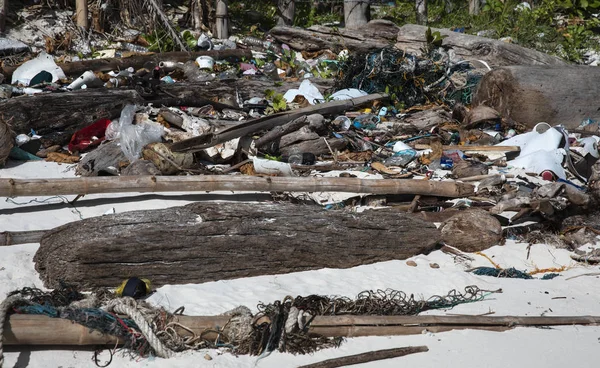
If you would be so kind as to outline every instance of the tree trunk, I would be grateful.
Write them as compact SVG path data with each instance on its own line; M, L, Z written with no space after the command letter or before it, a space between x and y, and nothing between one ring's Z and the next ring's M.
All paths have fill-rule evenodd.
M64 225L53 230L42 238L40 247L34 258L36 267L46 287L58 287L61 281L73 286L86 288L118 285L123 279L134 276L149 278L155 285L197 283L244 277L295 272L323 268L347 268L386 260L403 259L433 250L440 236L435 226L410 215L389 210L366 211L360 214L347 211L326 211L316 206L299 206L288 204L249 203L196 203L191 205L160 210L130 212L92 218Z
M468 60L482 60L486 62L491 66L522 65L567 65L567 62L559 58L513 44L487 38L464 34L455 32L445 29L432 29L432 31L438 31L443 35L449 36L444 38L442 43L444 47L450 48L455 52L458 57ZM400 27L397 36L397 40L396 47L413 54L420 54L422 49L426 44L425 34L428 27L416 25L405 25ZM482 67L481 63L477 63L477 67Z
M597 99L600 94L600 86L597 82L600 78L600 68L588 66L571 66L559 67L537 66L512 66L497 69L485 75L481 81L473 100L473 106L483 104L493 108L505 117L526 125L531 128L540 122L546 122L553 126L560 124L564 125L567 129L576 129L585 119L600 120L600 104Z
M8 5L8 0L0 0L0 34L4 34L6 27L5 28L6 17Z
M355 29L335 29L323 26L312 26L307 29L296 27L290 27L278 26L271 29L270 33L277 41L288 44L293 49L303 51L318 51L328 49L337 52L347 48L350 52L366 52L376 50L390 45L396 40L399 28L392 22L384 20L374 20L359 28Z
M88 14L88 5L87 0L76 0L76 14L77 26L87 31L89 27Z
M415 7L417 24L423 25L427 25L428 21L427 0L415 0Z
M469 14L474 15L478 15L480 11L480 0L469 0Z
M356 29L365 26L369 22L370 18L370 0L344 0L344 16L345 28L350 29Z
M279 12L278 18L277 25L282 26L291 26L294 24L295 16L295 0L278 0L278 14Z
M216 37L219 39L229 39L229 22L227 4L226 0L217 0L216 7Z

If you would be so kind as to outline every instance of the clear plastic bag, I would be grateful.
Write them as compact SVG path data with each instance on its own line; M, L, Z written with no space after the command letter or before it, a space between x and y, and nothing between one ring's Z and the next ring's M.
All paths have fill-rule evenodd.
M164 129L160 124L148 123L132 124L135 116L136 107L132 105L127 105L122 111L119 121L120 141L122 150L131 163L132 162L140 158L142 149L149 143L160 142L164 133Z

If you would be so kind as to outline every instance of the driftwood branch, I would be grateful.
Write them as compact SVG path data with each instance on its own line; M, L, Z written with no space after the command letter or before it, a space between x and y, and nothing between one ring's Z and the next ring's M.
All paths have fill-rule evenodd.
M5 197L55 195L106 193L149 192L240 191L276 192L341 192L379 194L416 194L445 197L462 197L474 194L474 186L470 184L450 181L417 180L405 179L372 179L309 177L272 177L200 175L196 176L147 176L125 177L91 177L40 179L12 179L0 178L0 195Z
M350 52L367 52L393 45L396 39L399 28L394 23L384 20L375 20L357 29L336 29L323 26L312 26L307 29L296 27L278 26L270 30L270 34L278 41L287 44L294 49L304 51L318 51L327 49L337 52L347 48Z
M133 276L150 278L155 285L207 282L234 278L294 272L323 268L346 268L381 261L406 258L433 250L441 235L435 226L408 214L387 210L366 211L359 214L343 211L324 211L320 206L300 206L289 204L249 203L195 203L186 206L159 210L136 211L87 219L55 228L44 235L34 259L38 271L46 286L58 287L61 281L84 288L116 285L125 278Z
M258 149L273 141L289 133L296 131L302 127L308 124L309 122L306 116L302 116L284 125L276 127L271 130L261 137L255 141L255 145Z
M171 146L172 151L177 152L196 152L236 138L252 134L278 126L289 122L302 116L316 113L324 115L329 114L337 114L353 108L367 104L377 100L381 100L389 98L387 94L372 94L352 99L340 101L334 101L271 115L243 123L228 129L215 133L211 133L192 138L176 143Z
M335 368L381 360L395 358L412 354L429 351L428 346L409 346L411 347L394 348L374 351L353 355L337 358L330 359L319 362L298 367L299 368Z
M453 49L457 56L467 60L482 60L486 62L491 66L520 65L567 65L567 62L559 58L540 52L502 41L455 32L445 29L438 29L432 28L432 31L438 31L443 35L448 37L443 39L443 46ZM399 28L397 39L396 47L412 54L420 54L422 48L426 46L426 35L427 27L418 25L407 24Z

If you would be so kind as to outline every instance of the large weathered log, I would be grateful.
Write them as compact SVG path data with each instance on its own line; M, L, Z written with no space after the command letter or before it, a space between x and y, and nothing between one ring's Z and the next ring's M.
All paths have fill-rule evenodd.
M357 193L382 194L416 194L447 197L462 197L474 194L474 186L470 184L450 181L417 180L403 179L369 179L313 177L265 177L243 176L198 175L194 176L149 176L127 177L88 177L45 179L26 179L0 178L0 195L4 197L77 194L82 195L96 193L156 192L233 191L281 192L285 191L300 192L327 192L331 191Z
M239 60L243 58L252 58L251 50L236 49L228 50L210 51L186 52L172 52L153 54L139 55L135 55L125 58L110 58L85 60L67 63L61 63L57 64L64 72L68 76L76 77L88 70L96 72L107 72L115 70L122 70L131 67L135 69L141 68L147 63L152 63L157 64L162 61L184 62L195 59L200 56L207 55L212 57L217 60ZM9 80L18 66L2 67L2 72Z
M121 90L107 89L94 90L90 89L76 92L41 94L31 97L25 96L9 99L0 103L0 119L10 123L13 130L18 134L27 134L33 129L38 134L43 136L50 135L49 139L60 144L68 140L74 132L92 123L101 118L114 118L120 115L122 108L129 103L140 103L144 101L138 93L132 90Z
M320 207L262 203L194 203L186 206L160 210L130 212L93 218L60 226L44 235L34 259L38 272L47 287L58 287L61 281L81 287L116 286L125 278L133 276L147 277L157 285L205 282L233 278L293 272L330 267L345 268L381 261L406 258L431 251L441 236L434 225L409 215L388 210L369 211L359 214L342 211L325 211Z
M443 35L448 37L443 39L443 46L452 48L458 57L468 60L482 60L487 62L491 66L520 65L567 65L567 62L559 58L537 51L525 48L514 44L488 38L481 37L455 32L445 29L432 29L432 31L438 31ZM420 54L422 49L426 44L426 26L408 24L399 28L397 39L396 47L414 54Z
M473 100L474 105L484 104L493 108L504 116L518 122L525 124L531 128L539 122L546 122L552 125L562 124L568 129L577 128L583 120L590 118L596 120L600 119L600 104L597 97L600 93L600 86L597 82L600 78L600 68L588 66L571 66L559 67L537 66L511 66L497 69L485 75L481 81Z
M374 50L389 46L395 42L399 28L392 22L384 20L374 20L364 26L357 29L336 29L323 26L313 26L307 29L296 27L278 26L271 29L270 34L278 41L287 44L292 48L296 50L307 51L317 51L327 49L337 52L346 49L352 52L365 52Z

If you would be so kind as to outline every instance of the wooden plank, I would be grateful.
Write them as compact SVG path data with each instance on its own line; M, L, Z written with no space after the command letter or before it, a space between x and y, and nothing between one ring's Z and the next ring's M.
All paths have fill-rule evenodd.
M459 150L467 152L477 151L498 152L520 152L520 146L487 146L465 145L443 145L442 148L444 150ZM431 149L431 146L426 144L415 144L414 148L418 150L422 150Z
M46 232L46 230L34 230L32 231L22 231L14 232L8 231L0 232L0 246L8 246L17 244L34 243L39 243L40 239Z
M29 196L42 196L104 193L189 192L202 191L206 192L219 191L294 192L340 192L382 194L415 194L446 197L462 197L474 194L474 186L470 184L450 181L443 181L400 179L372 179L309 177L271 177L237 176L199 175L195 176L152 176L88 177L41 179L32 179L0 178L0 196L8 197Z

